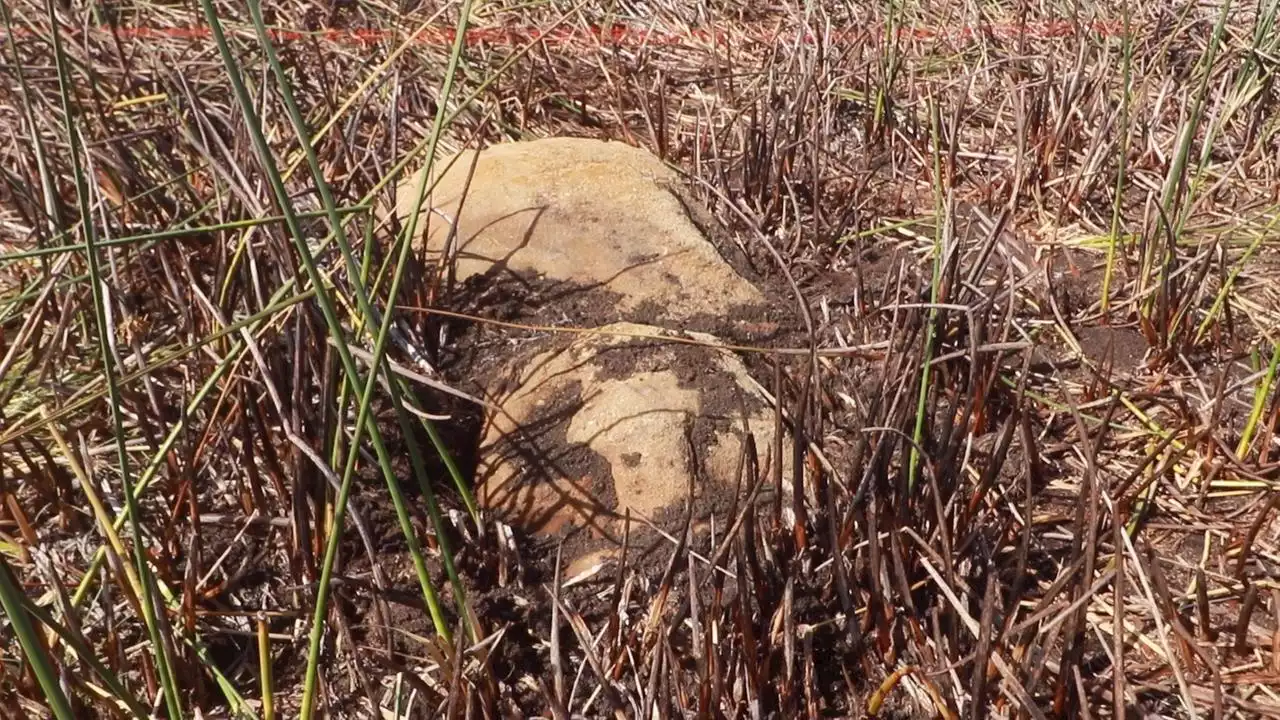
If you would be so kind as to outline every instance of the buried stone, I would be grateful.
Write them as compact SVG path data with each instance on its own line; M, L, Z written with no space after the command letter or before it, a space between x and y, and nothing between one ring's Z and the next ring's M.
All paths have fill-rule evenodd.
M703 233L713 227L706 210L688 199L676 173L648 152L619 143L580 138L552 138L501 144L438 161L432 171L436 184L425 198L415 241L425 258L477 293L464 301L479 312L540 327L530 338L504 327L502 340L485 349L475 368L488 403L477 455L475 494L480 504L500 519L534 536L561 540L569 563L616 552L625 533L650 548L657 547L651 525L670 537L679 535L690 509L699 524L713 519L718 529L733 522L726 512L777 463L790 478L791 447L774 458L775 421L765 394L750 380L743 359L720 348L718 337L749 341L777 315L763 290L749 281L742 257ZM395 210L403 223L413 211L425 176L421 171L399 185ZM759 461L756 476L739 473L747 436L754 441ZM588 332L544 335L545 326L566 324Z
M691 488L697 520L727 510L736 491L746 492L755 479L739 478L738 470L747 430L756 446L763 474L773 461L774 418L764 395L753 385L740 358L705 344L717 344L712 336L618 322L531 356L512 359L508 368L514 389L498 398L484 425L477 481L477 500L503 520L534 534L565 539L569 559L603 548L616 548L623 534L623 517L630 511L633 531L652 522L670 534L678 535ZM790 448L784 445L783 469L789 476ZM723 528L732 519L719 515L716 526Z

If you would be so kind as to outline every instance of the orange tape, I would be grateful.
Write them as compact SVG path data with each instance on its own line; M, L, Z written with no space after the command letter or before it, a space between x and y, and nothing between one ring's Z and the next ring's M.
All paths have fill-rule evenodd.
M649 45L679 46L697 42L723 44L729 41L769 43L790 35L775 28L740 29L733 32L702 29L667 31L635 25L613 25L543 30L535 27L508 26L467 30L465 42L474 45L521 45L538 40L557 45L595 45L603 43L638 46ZM900 39L931 40L965 40L989 37L1001 39L1039 39L1072 37L1084 33L1110 38L1122 33L1122 23L1104 21L1076 24L1064 19L1034 23L1006 23L938 28L916 27L900 28L897 33ZM310 40L333 44L358 46L400 41L405 34L398 29L326 29L314 31L269 28L268 33L275 42L302 42ZM90 26L87 34L132 39L204 40L213 37L209 26L172 27L130 26ZM809 44L821 39L828 44L844 44L874 39L884 34L877 29L837 30L816 36L807 33L800 39ZM451 45L455 36L455 29L446 25L422 29L413 42L423 45ZM35 35L28 28L18 28L13 35L21 39ZM78 39L87 33L83 29L66 30L68 36ZM0 30L0 40L9 40L8 33Z

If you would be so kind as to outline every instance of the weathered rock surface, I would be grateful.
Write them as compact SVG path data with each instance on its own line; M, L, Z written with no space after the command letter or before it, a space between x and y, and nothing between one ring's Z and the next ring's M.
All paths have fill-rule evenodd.
M567 137L493 145L477 153L471 149L437 162L431 173L441 179L423 203L417 226L429 260L435 263L451 241L451 221L457 229L451 250L458 280L490 272L608 290L616 299L615 320L652 322L667 328L696 317L726 317L764 305L762 292L732 268L691 218L703 211L685 201L676 173L651 154L619 142ZM413 212L423 174L421 170L398 187L396 212L403 222Z
M496 399L502 409L489 417L481 446L476 499L509 523L535 533L619 540L623 513L630 507L634 529L643 517L654 521L682 519L690 487L694 487L696 511L701 514L728 506L733 496L743 439L744 410L762 465L769 463L774 431L773 415L764 397L750 382L741 359L724 351L678 341L717 342L709 336L620 322L528 358L516 358L511 364L513 391ZM787 469L790 452L784 452L783 465Z
M631 538L656 550L649 522L671 534L680 534L691 491L696 524L714 514L723 529L740 484L744 491L755 479L737 476L747 426L756 445L762 473L773 459L774 417L766 398L751 381L742 357L696 343L721 344L713 335L754 344L761 327L777 326L765 293L727 259L729 252L702 233L710 214L689 199L676 174L650 153L620 143L578 138L552 138L499 145L436 162L439 181L425 200L416 241L430 263L451 258L454 276L467 290L457 299L475 312L536 325L573 326L598 332L517 338L509 328L479 356L468 378L479 380L490 403L479 441L475 496L493 515L534 536L563 539L570 569L616 552L629 510ZM403 223L412 212L423 176L421 171L398 187L396 210ZM789 478L790 444L780 461Z

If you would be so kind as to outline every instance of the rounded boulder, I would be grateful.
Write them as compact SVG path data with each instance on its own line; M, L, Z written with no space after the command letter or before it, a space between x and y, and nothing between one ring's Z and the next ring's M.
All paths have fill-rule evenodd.
M607 291L616 303L614 319L669 326L697 318L724 318L765 306L763 293L734 269L699 226L708 224L705 209L687 200L676 173L651 153L619 142L573 137L558 137L494 145L479 151L469 149L434 164L422 206L416 205L426 174L425 167L399 184L395 209L402 223L419 207L415 241L431 264L448 257L458 281L487 273L524 283L532 279Z

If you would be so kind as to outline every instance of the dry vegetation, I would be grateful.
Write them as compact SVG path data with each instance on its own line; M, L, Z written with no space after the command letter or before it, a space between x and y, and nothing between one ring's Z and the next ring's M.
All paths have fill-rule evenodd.
M275 36L276 73L247 4L3 1L0 98L0 396L0 594L5 602L0 690L5 717L295 717L302 706L328 717L1255 717L1280 714L1279 343L1280 210L1277 1L1034 3L581 3L471 2L467 26L491 31L451 53L460 4L280 3L264 8L266 25L302 32ZM403 169L423 163L439 120L437 158L463 146L558 134L605 136L651 149L679 167L770 277L804 297L815 348L872 345L878 356L781 357L777 396L819 478L795 509L744 501L741 521L701 560L672 545L670 566L610 568L588 582L566 583L548 549L470 511L460 434L452 431L441 396L405 379L365 386L374 354L424 373L447 360L421 307L450 308L450 299L400 266L396 232L370 211ZM385 342L376 339L393 288L397 322ZM210 8L222 22L226 54L208 31ZM630 32L592 34L614 22Z

